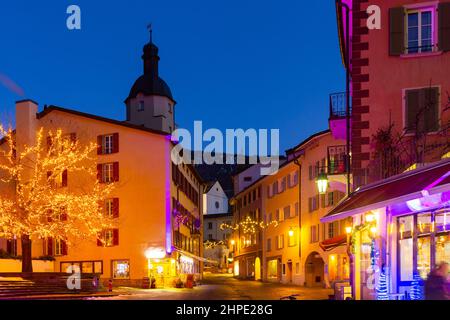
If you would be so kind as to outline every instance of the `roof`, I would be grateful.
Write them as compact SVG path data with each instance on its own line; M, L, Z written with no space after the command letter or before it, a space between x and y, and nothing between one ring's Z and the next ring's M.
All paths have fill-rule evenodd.
M310 136L306 139L304 140L296 146L292 148L287 150L286 153L292 153L314 139L320 136L332 132L328 129L316 133ZM268 176L261 176L261 177L235 195L233 196L236 197L245 192L249 189L253 187L267 177ZM279 170L290 164L296 160L297 160L298 156L299 155L295 155L293 158L285 161L286 157L280 157L281 163Z
M140 92L146 96L161 96L166 97L174 101L171 90L165 81L159 77L153 78L149 75L144 74L137 79L134 83L125 102L132 98L135 98Z
M147 132L167 136L168 133L161 131L141 126L136 125L123 121L116 120L99 116L78 111L70 109L63 108L58 106L51 105L45 108L42 112L37 113L37 117L38 119L42 118L47 115L53 111L58 111L67 113L72 114L78 116L84 117L99 121L105 122L116 125L123 126L129 128Z
M328 133L331 133L331 131L332 130L328 129L316 133L310 136L301 142L296 146L290 149L286 150L286 153L289 154L295 151L309 142L315 138Z
M423 197L423 191L427 191L430 193L436 193L442 190L450 190L450 159L447 159L431 164L416 170L406 172L392 177L363 187L358 189L342 201L324 217L320 221L326 222L351 216L355 214L389 205L397 202L410 200Z

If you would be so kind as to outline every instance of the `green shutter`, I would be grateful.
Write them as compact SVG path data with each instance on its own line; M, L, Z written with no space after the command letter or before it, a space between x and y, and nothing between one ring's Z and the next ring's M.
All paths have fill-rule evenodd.
M438 9L439 22L438 23L439 30L438 31L438 42L439 50L446 51L450 51L450 5L449 1L444 3L440 3Z
M422 90L422 97L423 101L422 103L424 110L424 122L425 128L424 128L426 132L435 132L439 130L439 107L438 103L439 99L439 89L435 87L436 88L427 88Z
M397 8L389 8L390 34L390 47L389 54L392 56L399 56L405 53L405 23L404 19L405 15L405 11L403 7L399 7Z
M405 124L405 128L407 132L415 132L416 128L416 118L420 108L420 96L421 98L420 90L409 90L407 91L406 92L406 108L405 113L406 119Z

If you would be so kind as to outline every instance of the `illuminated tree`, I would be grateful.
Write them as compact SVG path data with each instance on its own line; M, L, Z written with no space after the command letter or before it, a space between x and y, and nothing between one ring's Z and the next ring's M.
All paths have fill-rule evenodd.
M377 300L389 300L388 291L388 282L386 272L386 268L383 266L379 276L378 284L376 290L377 296Z
M45 132L42 128L36 134L35 142L31 145L16 146L16 136L14 131L5 129L0 125L0 238L17 238L21 240L22 248L22 272L32 272L32 263L31 240L53 238L63 240L70 245L70 241L81 239L94 239L105 229L113 227L113 219L105 215L100 204L106 199L115 185L100 183L97 178L95 152L97 145L93 142L82 146L73 135L64 135L61 130ZM68 185L68 176L72 177Z

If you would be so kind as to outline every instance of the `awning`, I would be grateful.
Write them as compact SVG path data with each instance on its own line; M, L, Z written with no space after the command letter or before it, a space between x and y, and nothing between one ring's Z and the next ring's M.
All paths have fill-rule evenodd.
M450 159L447 159L431 164L415 170L406 172L372 184L367 185L358 189L348 197L344 199L333 209L325 216L321 220L321 222L328 222L349 217L355 214L372 210L403 201L407 201L423 197L428 194L431 195L450 190Z
M325 240L319 243L319 245L323 251L329 251L335 248L344 244L346 244L347 240L347 236L345 234L336 237Z
M207 259L203 257L198 256L183 250L176 248L174 248L174 252L175 251L185 256L203 262L207 262L212 263L215 261Z

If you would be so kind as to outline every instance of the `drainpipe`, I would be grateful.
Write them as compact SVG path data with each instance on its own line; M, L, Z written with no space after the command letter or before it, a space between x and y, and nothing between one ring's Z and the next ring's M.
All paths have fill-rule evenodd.
M300 259L301 257L301 245L302 229L301 231L302 226L302 222L301 201L301 182L300 184L301 178L301 172L302 166L299 162L297 158L294 162L298 167L299 168L298 175L298 211L299 235L299 239L298 254Z

